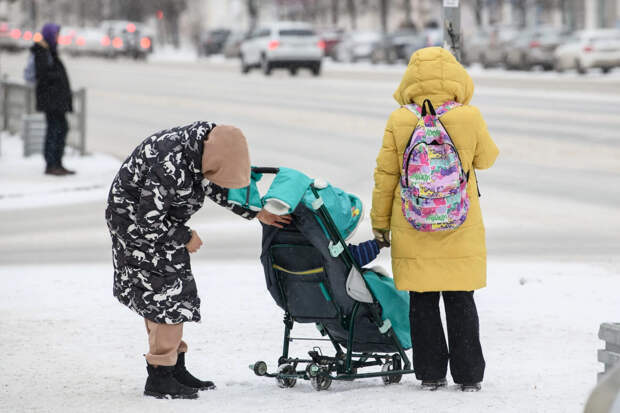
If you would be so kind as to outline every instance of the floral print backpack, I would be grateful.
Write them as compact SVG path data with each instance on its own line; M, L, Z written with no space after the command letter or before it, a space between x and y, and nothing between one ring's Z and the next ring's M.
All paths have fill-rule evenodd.
M404 153L401 180L401 188L402 210L405 217L417 231L431 232L457 229L466 220L469 204L467 185L469 173L465 173L457 150L440 120L441 116L453 108L460 106L457 102L450 101L443 104L435 111L430 100L426 99L421 107L415 104L411 104L404 106L416 115L419 120L414 130Z

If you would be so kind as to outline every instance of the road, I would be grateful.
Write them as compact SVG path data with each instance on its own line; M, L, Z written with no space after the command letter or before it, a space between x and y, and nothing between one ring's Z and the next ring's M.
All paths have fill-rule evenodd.
M254 165L293 166L312 176L321 176L369 201L372 188L372 174L386 119L397 106L391 96L399 82L402 70L366 67L328 66L320 79L304 73L294 78L283 72L266 79L260 74L241 75L236 64L228 62L141 62L65 59L74 86L85 86L88 90L88 151L110 153L122 160L144 138L156 130L201 119L238 125L246 132ZM476 94L472 103L480 108L502 153L493 169L479 173L489 255L525 261L560 260L618 264L620 246L620 119L617 110L620 99L620 78L594 75L582 78L569 74L509 74L475 71ZM0 211L0 263L106 261L110 259L109 239L103 220L104 200L93 204ZM254 258L258 255L259 225L241 222L224 210L210 205L198 213L190 224L201 232L207 244L196 260ZM26 55L2 55L1 68L11 76L20 79ZM366 226L359 239L371 234Z

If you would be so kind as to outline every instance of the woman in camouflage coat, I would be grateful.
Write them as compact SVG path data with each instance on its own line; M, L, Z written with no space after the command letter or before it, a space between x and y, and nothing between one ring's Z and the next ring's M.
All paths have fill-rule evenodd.
M171 128L154 134L142 142L122 165L111 186L106 213L106 219L112 238L114 273L114 297L144 318L149 336L150 351L146 356L149 375L144 394L160 397L167 396L189 398L197 397L197 389L214 388L213 383L197 380L184 369L184 356L187 346L182 340L182 323L200 320L200 302L195 281L191 271L189 253L197 250L202 243L197 234L186 225L191 216L202 207L205 196L249 221L257 216L264 223L277 226L288 223L290 218L273 216L265 211L255 212L227 202L228 188L240 188L250 184L250 160L245 138L237 128L199 121L187 126Z

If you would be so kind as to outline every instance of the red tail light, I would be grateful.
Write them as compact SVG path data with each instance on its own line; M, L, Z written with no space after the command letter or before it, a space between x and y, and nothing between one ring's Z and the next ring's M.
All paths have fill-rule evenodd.
M21 31L18 29L15 29L11 30L11 37L15 39L19 39L21 36Z
M28 31L25 31L23 35L23 39L28 41L32 40L33 36L32 32Z
M326 46L326 44L324 40L320 40L318 43L318 47L323 50L325 50Z
M101 45L105 47L109 47L111 45L111 41L110 37L106 35L101 40Z
M119 37L115 37L112 42L112 46L117 49L119 49L123 47L123 40Z
M132 23L128 23L126 27L126 30L130 33L134 33L136 30L136 25Z
M72 42L72 38L69 36L59 36L58 40L58 44L61 45L70 45Z
M531 41L530 44L530 48L535 48L540 47L540 42L536 41Z
M141 47L144 49L149 49L151 46L151 42L150 38L146 37L143 37L140 42Z
M76 40L76 44L79 46L84 46L86 43L86 41L84 37L78 37Z
M33 41L35 42L39 42L44 39L43 38L41 34L41 33L36 32L33 36Z
M594 50L593 46L589 45L588 45L583 48L583 51L587 53L594 51L592 50Z
M280 46L280 42L278 41L270 41L268 45L268 49L270 50L274 50L278 48Z

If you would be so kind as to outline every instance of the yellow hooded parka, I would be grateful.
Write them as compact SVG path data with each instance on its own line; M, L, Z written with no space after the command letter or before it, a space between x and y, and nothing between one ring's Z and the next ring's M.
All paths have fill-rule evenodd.
M399 289L419 292L438 291L470 291L486 286L486 257L485 234L479 202L475 174L470 172L467 188L470 204L467 218L463 225L452 231L424 232L416 231L403 215L401 207L400 184L403 155L418 120L412 112L401 106L411 103L421 105L425 99L430 99L435 109L447 101L452 100L463 104L442 116L441 120L459 153L465 172L491 167L497 158L499 151L489 134L485 123L478 109L469 105L473 95L473 80L447 49L433 47L420 50L413 54L394 97L401 107L393 112L388 120L376 165L371 215L373 228L392 230L392 265L396 285Z

